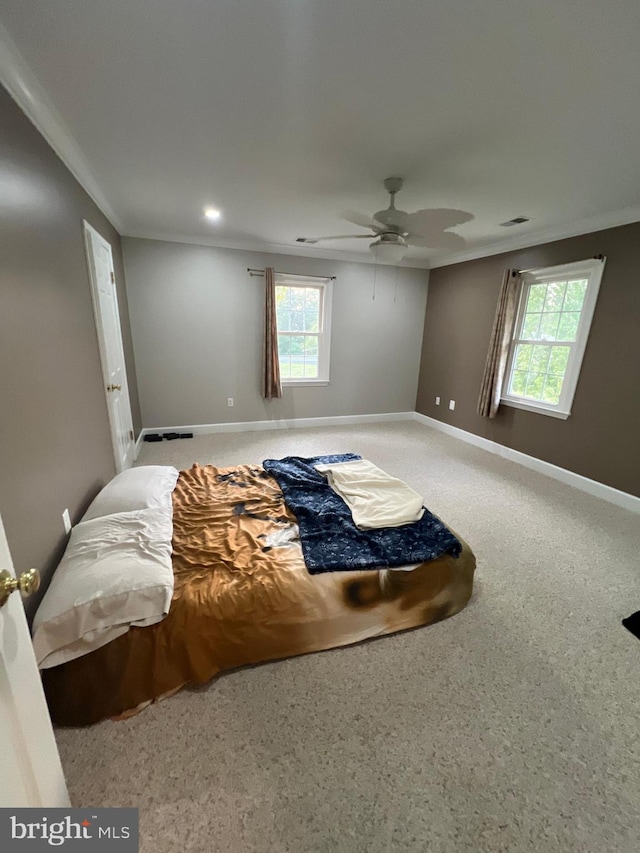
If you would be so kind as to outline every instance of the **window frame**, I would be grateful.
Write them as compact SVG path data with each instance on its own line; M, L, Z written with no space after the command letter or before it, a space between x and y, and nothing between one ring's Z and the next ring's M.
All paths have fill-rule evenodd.
M285 378L281 376L281 384L288 387L299 386L324 386L330 383L330 351L333 279L315 276L293 275L282 273L275 273L274 278L275 287L305 287L320 290L319 325L318 333L290 332L277 330L277 339L281 334L318 335L318 378L301 377L295 378Z
M566 420L570 416L602 278L606 258L598 258L530 270L522 273L516 317L506 365L501 404ZM575 341L571 342L551 341L530 341L519 336L522 331L530 287L537 284L547 284L554 281L579 278L588 280ZM552 404L507 394L516 350L518 343L548 343L571 344L569 357L563 380L562 390L558 404Z

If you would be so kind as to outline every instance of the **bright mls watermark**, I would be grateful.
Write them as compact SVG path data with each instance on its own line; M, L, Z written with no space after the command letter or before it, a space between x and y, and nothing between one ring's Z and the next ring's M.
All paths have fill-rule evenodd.
M138 825L138 809L128 808L68 809L60 808L1 808L0 813L0 851L27 853L34 851L49 851L53 848L88 853L94 850L104 853L138 853L139 848Z

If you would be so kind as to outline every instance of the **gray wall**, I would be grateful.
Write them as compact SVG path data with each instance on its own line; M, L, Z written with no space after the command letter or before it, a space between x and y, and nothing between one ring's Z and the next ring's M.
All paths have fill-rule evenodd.
M87 219L112 245L118 285L118 296L134 421L139 432L140 418L119 235L7 93L0 87L0 508L16 570L38 567L44 576L43 590L66 542L61 513L67 507L76 522L90 499L115 472L82 232L82 218ZM27 601L27 611L31 616L40 596Z
M417 407L419 412L636 496L640 493L640 225L638 223L437 269L430 271L429 309L426 314ZM592 257L601 253L608 256L570 418L565 420L503 406L495 419L481 418L475 411L503 271L507 266L522 269L544 267ZM456 410L448 411L448 399L456 399ZM442 406L435 406L434 396L442 396Z
M427 291L428 271L325 260L197 246L125 237L123 245L143 426L154 428L200 424L393 412L414 410ZM264 268L266 264L285 272L334 276L331 357L331 380L329 386L286 388L281 400L263 401L260 391L263 335L264 279L248 276L247 267ZM227 407L227 397L235 398L234 408ZM374 272L376 276L376 292L373 300Z

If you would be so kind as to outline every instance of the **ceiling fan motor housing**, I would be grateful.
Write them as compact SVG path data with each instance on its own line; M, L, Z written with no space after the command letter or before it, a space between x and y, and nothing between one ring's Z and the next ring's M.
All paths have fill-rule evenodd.
M395 231L387 231L389 232L384 232L378 235L378 239L369 245L372 247L383 244L394 245L407 246L406 242L402 234Z

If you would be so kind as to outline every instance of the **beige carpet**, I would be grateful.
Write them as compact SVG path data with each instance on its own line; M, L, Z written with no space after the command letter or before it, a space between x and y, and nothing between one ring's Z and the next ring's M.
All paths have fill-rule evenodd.
M640 608L640 524L637 516L413 422L348 427L216 435L144 445L138 464L167 463L186 468L194 462L228 465L271 457L353 451L361 454L424 493L427 505L469 541L479 560L474 598L461 614L433 626L347 648L269 664L227 675L200 690L180 693L125 723L107 722L87 730L58 730L57 737L74 805L135 806L140 808L141 850L240 853L342 853L504 851L627 853L640 849L640 642L622 627L621 619Z

